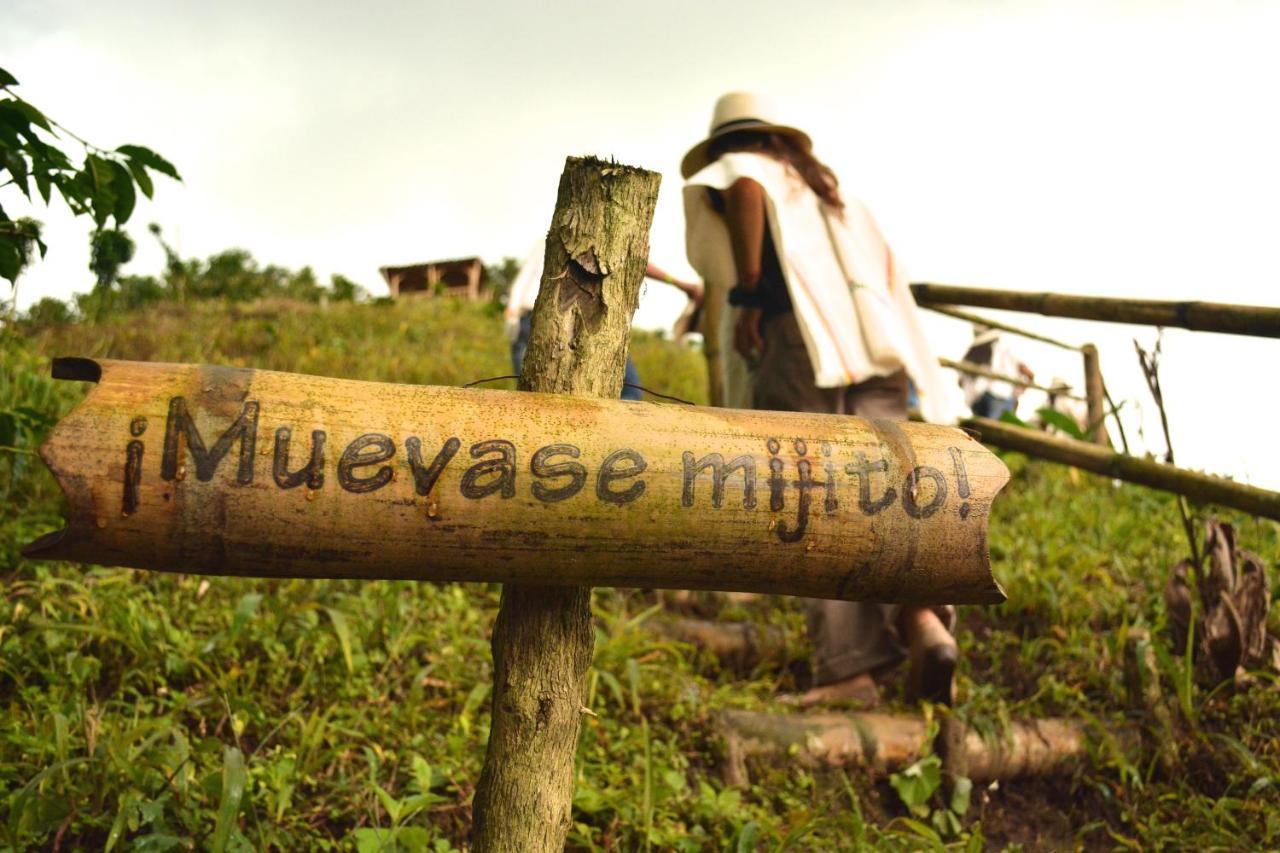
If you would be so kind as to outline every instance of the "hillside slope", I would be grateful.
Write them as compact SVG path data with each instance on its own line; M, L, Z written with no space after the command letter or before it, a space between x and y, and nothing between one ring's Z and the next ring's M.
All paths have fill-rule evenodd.
M33 562L18 558L20 545L57 526L62 499L31 452L41 433L83 393L77 384L48 380L48 358L59 355L215 363L397 382L457 384L510 372L499 317L473 304L427 301L394 305L311 306L289 303L170 305L96 325L62 327L0 345L0 662L0 789L5 792L0 846L180 850L225 836L229 849L449 849L464 844L486 736L491 668L487 636L498 603L492 586L225 579ZM879 847L995 846L1273 847L1280 843L1280 694L1273 684L1234 694L1228 687L1206 694L1192 684L1179 657L1161 652L1163 688L1183 720L1180 773L1131 764L1117 750L1101 749L1088 769L1056 782L1013 782L977 791L958 831L939 818L949 801L941 791L913 817L887 780L836 771L814 774L784 763L757 769L750 790L726 789L719 780L713 717L722 708L768 708L805 678L802 664L737 677L704 654L648 632L656 596L642 591L597 590L597 655L589 678L591 718L583 731L571 845L576 849L847 849L861 842ZM1010 600L1003 606L962 609L959 713L979 724L1032 715L1074 715L1105 722L1125 719L1121 652L1130 627L1164 630L1160 589L1185 546L1175 507L1165 495L1010 456L1013 475L990 521L993 564ZM700 403L706 397L700 355L650 335L638 335L632 349L647 388ZM719 605L721 616L786 626L797 663L806 656L802 611L793 599L766 598L754 603ZM1280 553L1276 524L1235 516L1242 543L1274 565Z

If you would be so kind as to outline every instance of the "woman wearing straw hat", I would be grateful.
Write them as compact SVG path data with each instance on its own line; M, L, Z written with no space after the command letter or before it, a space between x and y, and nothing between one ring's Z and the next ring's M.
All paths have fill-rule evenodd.
M752 93L735 92L718 99L709 136L690 150L682 162L687 250L690 262L707 283L703 321L713 400L716 405L853 415L873 419L906 420L908 381L914 382L926 420L951 421L950 402L935 357L926 343L906 280L869 213L854 200L842 198L834 173L814 156L808 134L776 121L771 106ZM810 633L816 649L815 687L799 698L802 704L841 700L874 704L879 700L875 677L907 658L910 662L908 696L949 703L957 651L952 634L954 607L928 608L811 599L808 603Z

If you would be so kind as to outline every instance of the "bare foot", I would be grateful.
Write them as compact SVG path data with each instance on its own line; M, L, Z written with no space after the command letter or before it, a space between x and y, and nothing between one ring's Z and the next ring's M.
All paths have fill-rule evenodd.
M909 647L909 669L906 695L909 700L929 701L936 704L951 705L953 700L953 678L958 658L958 649L954 638L931 609L912 608L903 612L902 621Z
M863 708L870 708L878 706L880 702L879 690L870 673L863 673L848 679L815 687L802 694L786 696L781 699L785 703L807 708L822 704L844 703Z

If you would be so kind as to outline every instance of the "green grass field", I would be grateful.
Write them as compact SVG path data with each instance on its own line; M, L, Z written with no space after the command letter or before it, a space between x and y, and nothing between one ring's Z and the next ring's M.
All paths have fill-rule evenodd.
M97 324L7 334L0 353L0 849L269 849L450 850L464 847L487 734L491 663L487 637L499 600L496 586L423 583L228 579L24 561L19 547L60 524L61 497L32 449L84 391L78 384L48 379L48 360L55 355L214 363L405 383L458 384L510 372L500 320L490 309L447 300L329 307L287 303L167 305ZM1074 777L977 789L957 823L946 817L951 793L941 789L911 812L888 780L851 772L810 773L783 763L757 768L749 791L720 784L712 718L722 708L776 708L776 696L796 687L791 670L735 677L692 648L656 638L643 624L655 611L652 592L602 589L595 593L596 657L588 682L591 710L580 744L571 848L583 850L829 850L858 848L1277 848L1280 839L1280 688L1266 677L1251 691L1199 690L1163 637L1164 574L1186 549L1175 503L1166 495L1010 455L1013 476L990 519L993 566L1010 599L1004 606L962 608L958 714L994 725L1012 716L1071 715L1109 724L1126 719L1121 653L1130 628L1147 627L1157 638L1163 689L1178 724L1176 773L1104 748ZM646 387L686 400L706 399L699 353L639 333L632 348ZM804 653L803 613L791 599L767 598L720 615L787 625ZM1277 524L1230 514L1244 544L1274 566L1280 553Z

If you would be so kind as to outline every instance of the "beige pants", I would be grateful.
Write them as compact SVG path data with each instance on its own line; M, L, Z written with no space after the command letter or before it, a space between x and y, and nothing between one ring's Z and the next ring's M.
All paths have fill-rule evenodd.
M753 375L753 407L758 409L840 414L872 419L903 421L907 419L907 376L902 370L888 377L874 377L858 384L836 388L817 388L812 368L794 312L772 318L763 329L765 345L761 362ZM901 605L806 598L809 632L815 648L815 685L823 685L894 665L907 655L898 625ZM950 605L934 609L950 631L955 627L955 609Z

